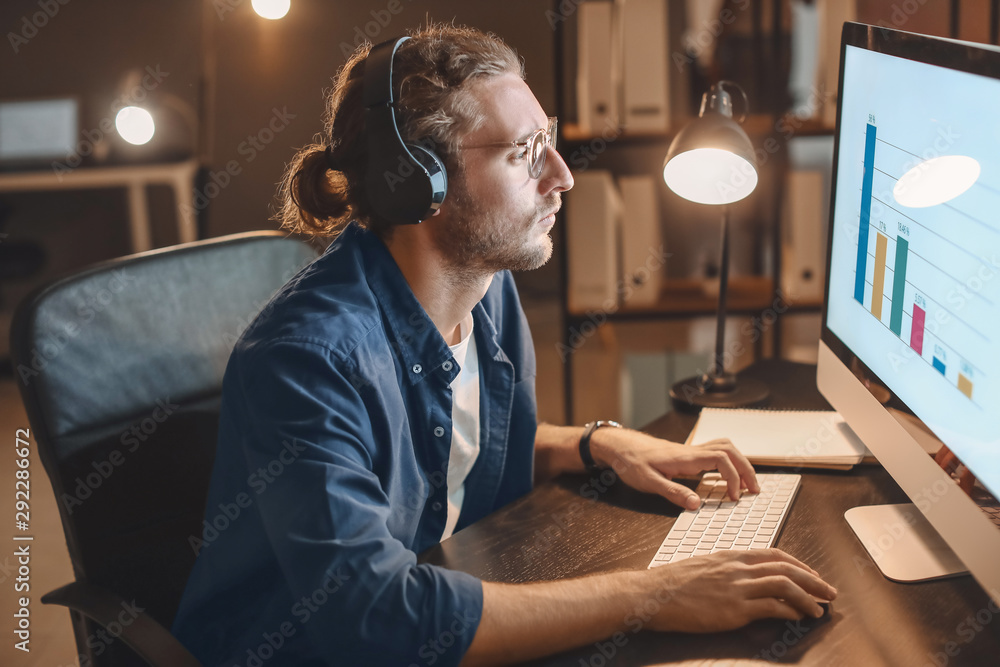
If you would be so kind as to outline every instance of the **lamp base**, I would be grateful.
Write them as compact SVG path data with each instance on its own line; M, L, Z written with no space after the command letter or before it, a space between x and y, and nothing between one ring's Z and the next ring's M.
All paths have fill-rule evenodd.
M751 378L737 379L734 375L726 373L719 377L714 377L706 373L700 376L685 379L673 385L670 391L670 396L676 408L691 411L696 411L703 407L732 408L753 405L763 402L769 395L767 384Z

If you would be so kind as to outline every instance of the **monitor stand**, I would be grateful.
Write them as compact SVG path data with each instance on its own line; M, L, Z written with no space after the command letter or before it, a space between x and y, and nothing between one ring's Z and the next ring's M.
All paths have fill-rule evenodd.
M893 581L906 583L938 579L968 574L968 570L913 503L856 507L845 512L845 518L884 576Z

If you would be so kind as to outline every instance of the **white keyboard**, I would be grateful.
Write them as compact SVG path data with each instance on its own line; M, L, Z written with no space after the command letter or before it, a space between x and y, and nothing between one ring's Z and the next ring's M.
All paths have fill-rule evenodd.
M739 501L731 501L727 495L727 483L719 473L705 473L695 492L704 500L700 509L683 511L679 516L648 567L650 568L681 560L722 550L745 550L772 547L800 484L801 476L796 474L757 474L757 480L761 489L759 494L744 493Z

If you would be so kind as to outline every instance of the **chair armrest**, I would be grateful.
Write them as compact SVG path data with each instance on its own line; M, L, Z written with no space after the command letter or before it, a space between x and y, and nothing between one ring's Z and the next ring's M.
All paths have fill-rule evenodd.
M123 628L118 638L145 660L153 666L202 667L201 663L161 624L145 613L131 611L130 603L111 591L99 586L77 581L54 590L41 597L43 604L53 604L69 607L107 628L112 622Z

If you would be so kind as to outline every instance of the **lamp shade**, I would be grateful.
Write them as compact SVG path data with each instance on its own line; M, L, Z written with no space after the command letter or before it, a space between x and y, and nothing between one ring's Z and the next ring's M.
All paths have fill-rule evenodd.
M699 117L683 128L672 141L664 161L663 174L664 180L670 189L683 198L699 203L716 205L733 203L747 197L755 188L758 181L753 147L746 133L733 118L728 94L716 87L704 96Z

